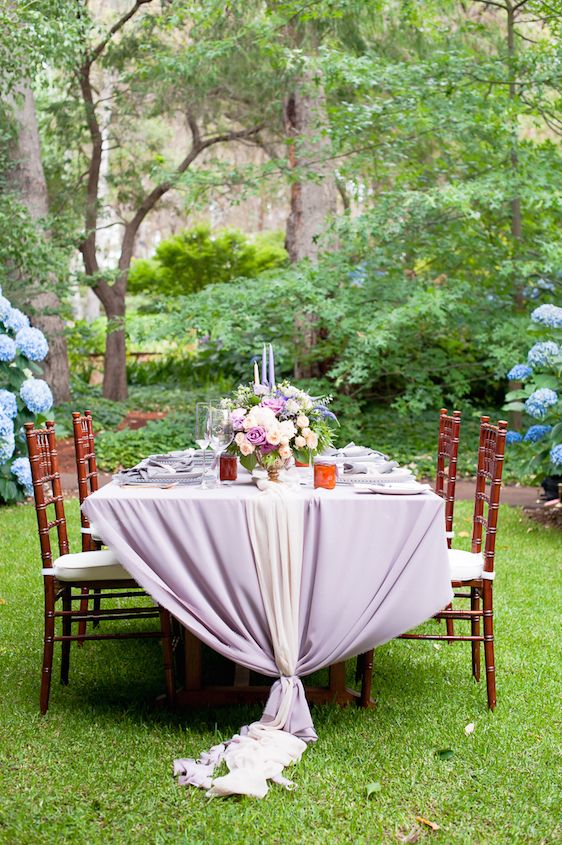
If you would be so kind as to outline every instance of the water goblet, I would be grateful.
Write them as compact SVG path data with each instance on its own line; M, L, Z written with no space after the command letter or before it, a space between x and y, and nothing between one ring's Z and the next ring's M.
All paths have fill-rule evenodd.
M195 442L203 452L203 466L201 486L203 489L207 489L206 476L206 451L210 444L210 403L206 402L197 402L196 408Z

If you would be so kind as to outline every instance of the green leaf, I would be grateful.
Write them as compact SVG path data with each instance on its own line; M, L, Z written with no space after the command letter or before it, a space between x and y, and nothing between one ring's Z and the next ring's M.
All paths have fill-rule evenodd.
M366 786L367 794L367 798L370 798L372 795L381 791L382 787L380 782L371 782Z
M513 411L520 411L524 410L525 406L523 402L517 401L515 402L509 402L502 406L502 410Z
M452 749L448 748L437 751L437 756L442 760L447 760L451 759L454 755L454 751Z

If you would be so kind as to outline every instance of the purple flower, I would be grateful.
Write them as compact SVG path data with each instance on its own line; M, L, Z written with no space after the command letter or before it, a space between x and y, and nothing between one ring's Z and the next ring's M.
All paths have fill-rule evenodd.
M286 400L281 397L267 397L262 400L260 404L265 407L269 408L277 415L282 411L285 405Z
M243 427L243 421L246 413L244 409L240 408L237 408L233 411L232 411L230 416L233 427L235 431L240 431Z
M262 445L259 446L259 450L262 455L265 455L270 453L274 451L278 448L278 446L270 444L266 442Z
M249 443L255 446L262 446L267 443L265 430L262 426L258 426L250 429L246 432L246 437Z

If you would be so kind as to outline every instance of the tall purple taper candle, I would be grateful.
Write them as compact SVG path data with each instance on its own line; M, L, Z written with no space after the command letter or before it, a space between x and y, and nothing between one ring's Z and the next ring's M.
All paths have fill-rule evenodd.
M266 346L265 342L263 346L262 359L262 369L261 380L263 385L267 385L267 375L266 352Z
M275 388L275 375L274 358L272 344L269 344L269 384L271 388Z

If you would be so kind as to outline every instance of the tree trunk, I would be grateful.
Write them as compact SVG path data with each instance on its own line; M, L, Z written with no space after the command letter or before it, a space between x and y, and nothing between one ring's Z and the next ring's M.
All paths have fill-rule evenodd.
M108 320L104 365L103 393L104 397L115 401L126 401L128 393L126 371L126 347L125 324L125 302L123 297L122 301L116 303L114 308L107 312Z
M10 157L14 165L9 174L10 185L35 222L48 215L48 199L46 182L41 159L40 143L33 94L29 84L23 83L16 89L15 96L10 99L17 131L15 140L10 150ZM35 280L26 288L26 305L32 316L32 323L43 331L49 341L49 353L44 363L44 374L52 389L56 402L70 401L69 372L67 346L64 331L64 321L60 315L61 303L54 287L55 281L53 277L51 289L40 287Z
M289 162L292 169L298 168L304 175L291 185L290 212L287 222L286 246L291 263L305 258L316 261L318 256L318 238L325 226L327 216L335 214L337 205L337 192L333 166L330 159L331 145L326 130L327 122L325 98L321 83L313 78L312 73L307 73L288 98L285 105L285 120L286 134L291 141Z
M285 102L285 124L286 134L291 142L289 149L289 163L291 168L300 170L299 179L292 182L290 196L290 212L287 220L285 244L291 263L307 258L316 263L319 251L318 240L325 227L327 218L337 211L337 189L333 165L330 159L331 145L326 131L327 121L325 98L321 82L314 79L311 73L306 73ZM315 365L310 359L317 342L317 321L315 316L298 314L295 318L296 335L299 339L300 350L295 361L294 372L296 378L309 378L319 374Z

